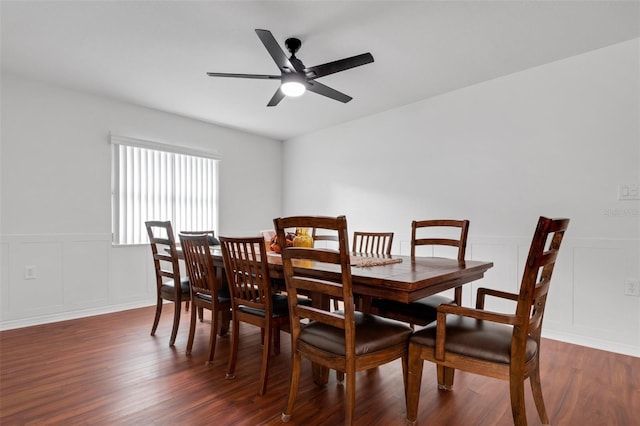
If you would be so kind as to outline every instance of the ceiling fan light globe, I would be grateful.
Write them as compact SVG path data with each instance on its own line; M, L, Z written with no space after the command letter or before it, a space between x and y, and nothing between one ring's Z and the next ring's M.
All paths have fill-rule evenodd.
M294 81L283 82L280 88L285 95L289 97L298 97L305 93L306 89L303 83Z

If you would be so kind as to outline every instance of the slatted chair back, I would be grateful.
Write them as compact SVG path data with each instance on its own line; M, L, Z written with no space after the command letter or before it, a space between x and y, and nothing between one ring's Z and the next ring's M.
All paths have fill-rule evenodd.
M223 254L229 287L234 307L244 306L258 310L271 311L271 283L267 262L261 262L260 259L266 259L266 254L263 237L231 238L221 237Z
M393 232L364 232L356 231L354 234L352 251L357 253L380 254L390 255L391 251L394 234Z
M213 260L208 242L208 238L207 234L200 234L194 233L190 234L180 233L179 237L180 241L186 268L190 283L192 297L199 295L203 295L209 298L217 294L218 285ZM217 300L217 297L213 299Z

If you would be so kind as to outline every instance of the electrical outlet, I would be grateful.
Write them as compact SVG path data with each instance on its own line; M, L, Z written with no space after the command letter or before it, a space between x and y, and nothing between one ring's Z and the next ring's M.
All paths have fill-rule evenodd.
M640 200L640 184L633 183L631 184L618 184L618 200Z
M640 297L640 280L627 279L625 281L624 294L630 296L635 296Z
M36 279L37 274L37 270L36 266L32 265L25 265L24 270L24 279L27 280L32 280Z

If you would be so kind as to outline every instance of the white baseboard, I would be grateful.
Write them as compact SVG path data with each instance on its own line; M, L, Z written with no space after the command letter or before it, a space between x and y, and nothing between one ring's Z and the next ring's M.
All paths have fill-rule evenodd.
M636 357L640 357L640 347L630 345L611 342L600 339L582 336L564 332L552 331L544 331L543 329L542 337L563 342L574 344L587 347Z
M127 310L155 305L155 303L150 303L147 301L137 301L137 302L80 310L40 316L15 320L4 321L0 322L0 331L26 327L63 321L87 317L123 311Z

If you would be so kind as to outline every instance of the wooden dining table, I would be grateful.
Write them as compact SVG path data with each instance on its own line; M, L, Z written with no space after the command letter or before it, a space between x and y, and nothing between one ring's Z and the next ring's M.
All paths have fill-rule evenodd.
M460 261L453 259L438 257L416 257L397 255L378 255L351 253L352 263L351 272L353 293L363 301L362 310L367 312L369 303L372 298L382 298L407 303L484 278L485 272L493 266L493 262L473 260ZM316 263L297 264L294 260L294 266L306 275L323 278L340 275L339 265L315 264ZM267 257L271 279L284 279L282 259L278 253L268 252ZM211 252L221 282L225 282L222 252L220 246L213 246ZM326 371L314 368L314 381L319 384L325 384L328 377ZM178 249L179 256L182 257L182 252ZM366 262L355 262L362 259ZM328 303L327 300L319 303Z
M355 253L351 253L352 259L368 259L372 261L360 263L366 266L352 265L351 270L353 292L359 296L381 298L407 303L483 278L485 272L493 266L493 262L470 260L460 261L453 259L438 257L414 257L398 255L375 255ZM339 276L339 267L332 265L310 263L298 267L307 275L320 277ZM270 251L267 256L271 278L284 278L281 255ZM210 250L216 267L223 268L222 252L219 246L215 246ZM383 263L387 259L394 263L376 265L376 261Z

